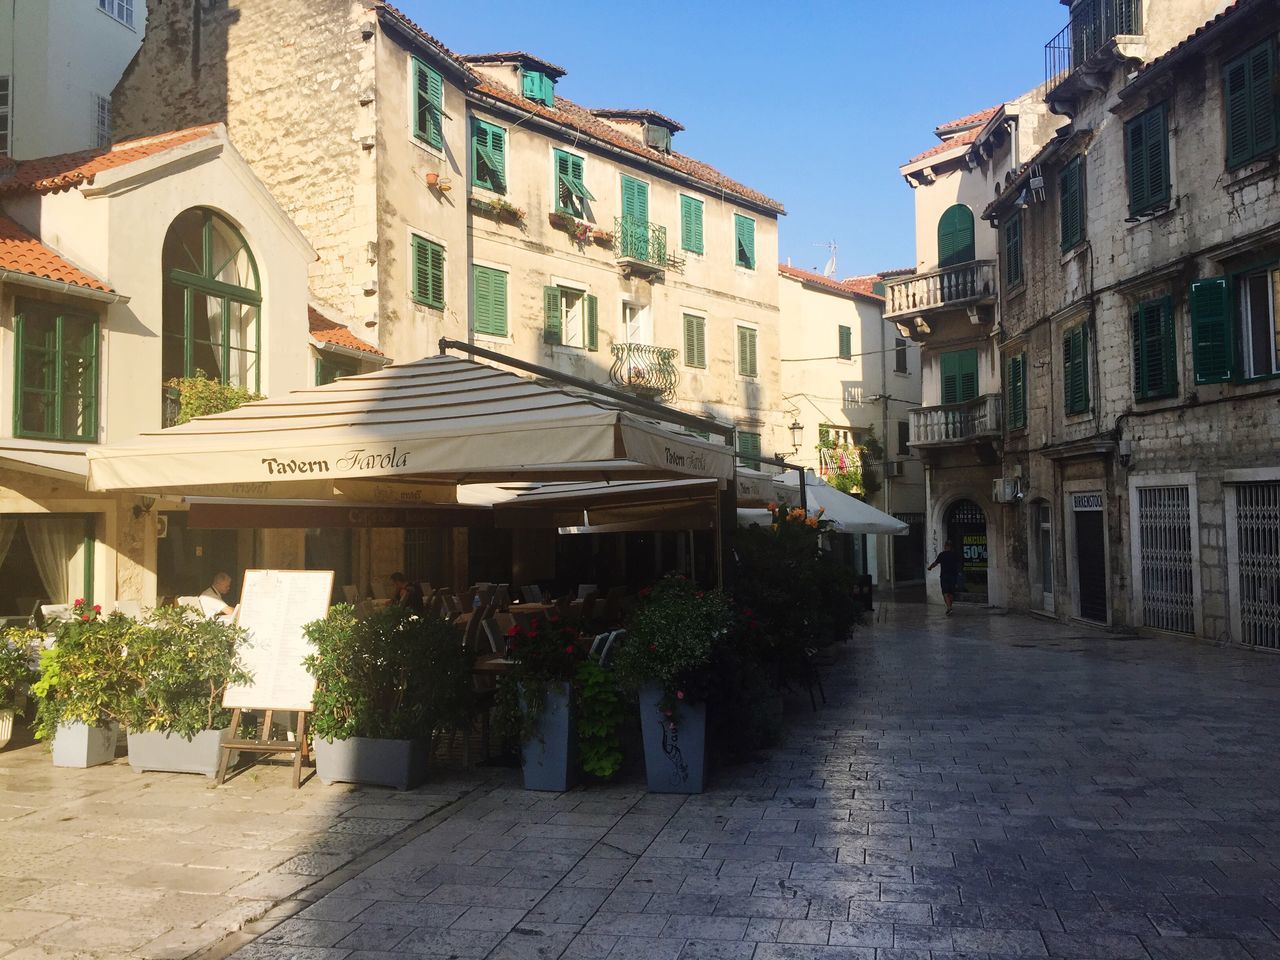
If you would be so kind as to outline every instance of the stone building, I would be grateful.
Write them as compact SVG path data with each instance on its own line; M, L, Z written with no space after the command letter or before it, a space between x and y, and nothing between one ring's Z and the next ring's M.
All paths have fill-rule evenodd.
M1275 305L1280 286L1280 218L1276 46L1280 7L1274 0L1116 0L1100 24L1089 2L1073 5L1069 25L1050 46L1047 103L1071 122L1005 185L985 215L1001 234L1002 286L999 357L1006 374L1002 476L1018 478L1019 497L1000 507L1007 536L1008 603L1057 616L1274 648L1280 646L1280 452L1274 378L1280 371Z
M909 411L920 404L920 350L883 317L884 301L878 276L839 279L781 264L781 311L787 331L781 346L781 380L785 417L800 425L796 451L789 459L840 485L843 481L870 503L908 523L912 531L905 537L876 536L866 538L864 563L878 586L921 581L924 572L924 467L909 445ZM873 437L883 455L865 459L860 452Z
M384 0L229 0L216 4L153 0L145 42L114 92L117 130L134 135L190 123L224 122L239 149L318 252L310 277L312 300L326 315L398 361L434 354L444 336L624 390L733 425L742 451L767 455L790 449L780 413L777 227L781 204L671 147L682 126L649 109L587 109L560 95L566 70L525 52L458 56ZM387 573L404 565L440 582L486 567L478 549L497 555L505 545L468 543L465 530L433 532L429 544L403 543L399 530L382 533L378 550ZM545 542L529 549L544 559L534 566L516 557L530 577L545 576L555 548Z
M0 0L0 117L0 156L24 160L108 145L112 142L111 94L113 88L140 45L147 18L146 0L48 0L42 2Z
M964 555L963 599L1000 605L1006 600L1002 550L1004 540L1003 515L992 500L993 481L1000 477L1000 445L1003 421L1001 368L998 359L999 314L995 231L978 227L978 217L1010 173L1023 165L1051 135L1061 120L1050 115L1039 90L936 127L939 142L899 168L914 193L917 257L915 269L884 274L886 320L896 323L902 336L921 345L921 390L923 406L910 412L909 444L923 461L926 492L925 551L930 560L949 538ZM941 603L937 578L928 578L930 599Z
M203 590L216 570L303 561L304 531L189 531L183 503L129 495L85 492L86 449L159 429L171 412L167 380L196 373L270 395L313 384L320 366L343 345L319 317L308 325L307 276L314 252L228 140L224 127L209 125L118 143L114 147L22 161L0 161L0 362L16 386L0 395L0 617L27 618L36 602L63 604L85 596L110 609L116 600L153 605L158 595L190 595ZM366 346L357 353L364 363L377 362Z

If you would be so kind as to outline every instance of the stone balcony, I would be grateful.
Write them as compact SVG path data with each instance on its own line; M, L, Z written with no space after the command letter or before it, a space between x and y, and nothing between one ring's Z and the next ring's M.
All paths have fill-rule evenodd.
M959 445L998 438L1002 431L1002 397L998 394L989 394L961 403L919 408L910 412L910 446L922 448Z
M998 277L996 260L975 260L922 274L917 274L885 282L885 318L903 320L913 317L927 318L930 313L945 310L965 309L995 302L998 292Z

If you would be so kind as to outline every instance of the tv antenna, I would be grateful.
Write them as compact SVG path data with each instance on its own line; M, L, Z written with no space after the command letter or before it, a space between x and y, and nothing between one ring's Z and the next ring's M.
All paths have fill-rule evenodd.
M828 250L830 255L822 271L823 276L829 278L834 277L837 268L836 264L837 244L835 240L824 243L813 244Z

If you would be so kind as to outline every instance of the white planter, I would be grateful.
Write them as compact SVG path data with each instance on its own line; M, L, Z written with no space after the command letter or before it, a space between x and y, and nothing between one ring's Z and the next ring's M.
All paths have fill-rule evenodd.
M11 738L14 724L15 712L13 709L0 709L0 750L5 749Z
M83 768L110 762L114 759L119 735L119 724L113 723L106 727L90 727L82 723L59 724L53 743L53 765L60 767Z

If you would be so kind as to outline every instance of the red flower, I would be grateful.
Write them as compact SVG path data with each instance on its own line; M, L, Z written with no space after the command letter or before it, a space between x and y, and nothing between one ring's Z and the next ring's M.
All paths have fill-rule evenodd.
M95 614L100 614L102 610L101 605L95 604L92 609Z
M677 690L676 695L677 699L682 700L686 697L683 691Z
M743 614L748 618L754 618L755 616L754 611L750 608L743 608Z
M652 592L650 588L644 587L639 590L639 596L643 598L648 597Z
M574 646L571 644L565 647L565 654L573 654L574 650Z
M519 635L520 631L519 627L514 625L506 632L506 636L510 637L514 637Z
M85 602L85 598L79 598L74 601L73 606L82 606Z
M81 616L82 621L86 622L91 620L91 619L90 615L86 614L85 614Z
M697 598L700 599L704 598L706 596L705 591L699 591L696 595Z

